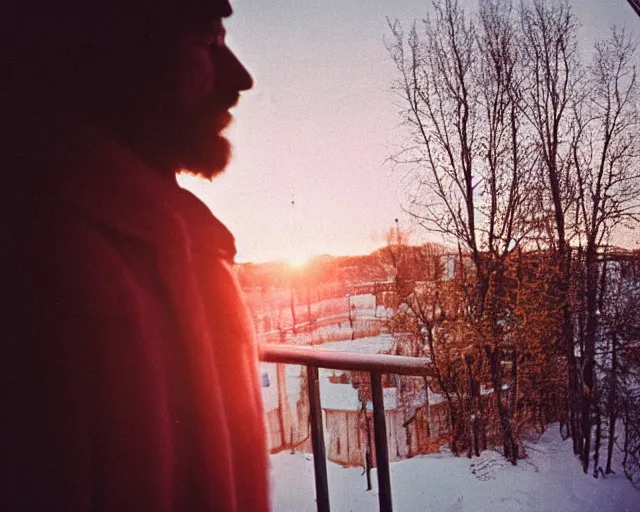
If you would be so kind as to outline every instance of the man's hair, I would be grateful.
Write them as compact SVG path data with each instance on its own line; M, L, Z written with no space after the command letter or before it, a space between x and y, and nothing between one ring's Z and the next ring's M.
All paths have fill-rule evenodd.
M90 2L83 0L3 0L0 9L0 120L4 133L10 131L20 137L21 125L25 126L43 110L59 107L88 113L92 116L115 115L140 102L154 86L173 44L187 30L195 27L210 27L214 20L231 15L231 8L227 0L97 0ZM11 145L14 141L6 140L0 141ZM107 122L118 122L111 118Z
M55 86L61 79L68 78L82 82L88 77L82 72L96 72L114 66L116 71L128 73L133 72L127 67L152 65L154 57L171 45L175 37L186 28L196 23L201 25L232 14L228 0L122 0L88 2L84 0L66 0L62 2L47 0L4 0L0 9L0 94L20 92L34 92L38 89Z
M86 0L66 0L62 2L53 2L49 0L3 0L0 9L0 32L1 50L48 39L53 43L69 37L77 40L96 32L103 36L107 35L110 30L115 37L120 32L134 31L169 25L178 25L186 20L196 18L228 17L232 12L228 0L119 0L87 2Z
M213 21L231 15L231 8L227 0L64 0L60 2L49 0L2 0L0 10L0 173L5 181L29 179L21 168L40 169L38 145L44 142L52 119L59 115L76 114L110 131L116 137L124 141L139 129L135 123L146 118L159 84L165 82L172 53L181 37L191 30L212 29Z

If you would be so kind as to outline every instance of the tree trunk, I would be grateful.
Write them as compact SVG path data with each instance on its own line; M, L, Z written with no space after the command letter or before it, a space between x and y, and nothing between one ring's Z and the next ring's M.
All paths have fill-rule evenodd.
M582 454L583 472L588 473L591 445L591 414L594 406L595 368L595 352L597 321L597 305L598 287L596 253L595 244L591 243L586 252L586 313L586 326L584 344L584 352L582 364L582 435L584 442Z
M437 383L445 397L449 411L449 416L452 440L451 438L451 448L454 455L458 457L459 453L458 443L459 437L459 423L454 404L451 394L440 369L435 351L434 343L433 326L427 326L427 344L429 348L429 356L432 362Z
M365 445L365 454L364 467L366 478L367 487L367 491L372 490L371 477L371 470L373 466L372 462L371 445L372 447L371 436L371 427L369 418L367 414L365 402L361 402L361 412L364 416L366 440Z
M593 474L594 478L598 478L599 462L599 455L601 443L601 429L602 421L600 409L596 404L596 413L595 422L596 430L595 434L594 455L593 459L594 463Z
M497 349L493 349L486 347L487 356L489 360L491 372L492 383L494 390L494 394L503 441L504 457L514 465L517 464L517 451L513 430L513 419L508 407L505 407L502 398L502 385L500 357L500 351Z
M431 435L431 415L430 404L429 387L428 382L426 377L423 377L425 392L425 402L427 413L427 422L426 435L430 443Z
M355 338L354 326L353 322L352 311L350 295L348 295L348 319L351 331L351 340L354 340Z
M472 356L465 356L465 360L468 372L468 380L469 394L468 407L470 434L468 453L468 458L471 458L473 452L476 456L480 456L479 442L478 419L477 415L478 409L479 389L479 385L473 375L472 363L473 359Z
M612 334L612 361L610 377L608 404L609 411L608 432L609 436L608 438L606 474L614 473L611 466L615 438L617 415L617 367L618 363L617 352L617 336L614 331Z
M516 412L518 409L518 394L519 390L518 373L518 351L514 347L512 355L512 383L510 393L510 405L509 405L511 417L513 421L514 429L513 433L516 451L515 456L516 460L524 456L524 449L521 442L519 428L516 422Z
M290 290L290 308L292 319L292 331L295 335L296 331L296 318L295 307L294 292L293 285L291 285Z
M569 429L573 447L574 455L582 455L583 438L581 434L579 388L579 384L577 364L573 332L573 324L571 310L569 302L569 286L571 271L571 254L569 250L566 254L562 253L560 259L562 275L560 284L561 294L563 319L562 334L564 340L565 350L567 361L567 404L569 424Z

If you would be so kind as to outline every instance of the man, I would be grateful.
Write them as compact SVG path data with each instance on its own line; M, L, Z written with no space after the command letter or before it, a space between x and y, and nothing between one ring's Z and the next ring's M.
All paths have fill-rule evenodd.
M0 340L0 510L97 511L268 511L266 451L252 331L231 267L235 251L233 237L196 198L176 185L175 172L182 168L211 177L222 171L229 160L229 145L221 133L231 120L229 110L252 83L250 75L225 44L223 19L232 13L227 0L31 1L3 1L0 31L0 101L2 174L0 268L3 299Z

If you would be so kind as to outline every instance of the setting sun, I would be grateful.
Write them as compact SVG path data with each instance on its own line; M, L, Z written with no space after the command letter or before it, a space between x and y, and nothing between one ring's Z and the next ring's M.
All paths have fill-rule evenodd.
M292 267L296 269L301 269L307 264L309 260L312 256L310 255L305 255L300 253L291 254L285 257L285 261Z

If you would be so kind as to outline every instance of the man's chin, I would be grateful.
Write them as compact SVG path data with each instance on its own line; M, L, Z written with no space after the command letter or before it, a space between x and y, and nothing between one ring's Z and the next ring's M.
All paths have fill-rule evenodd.
M190 173L204 178L210 180L223 173L229 163L231 155L231 147L228 141L221 136L216 136L213 142L198 150L194 148L186 157L181 167Z

